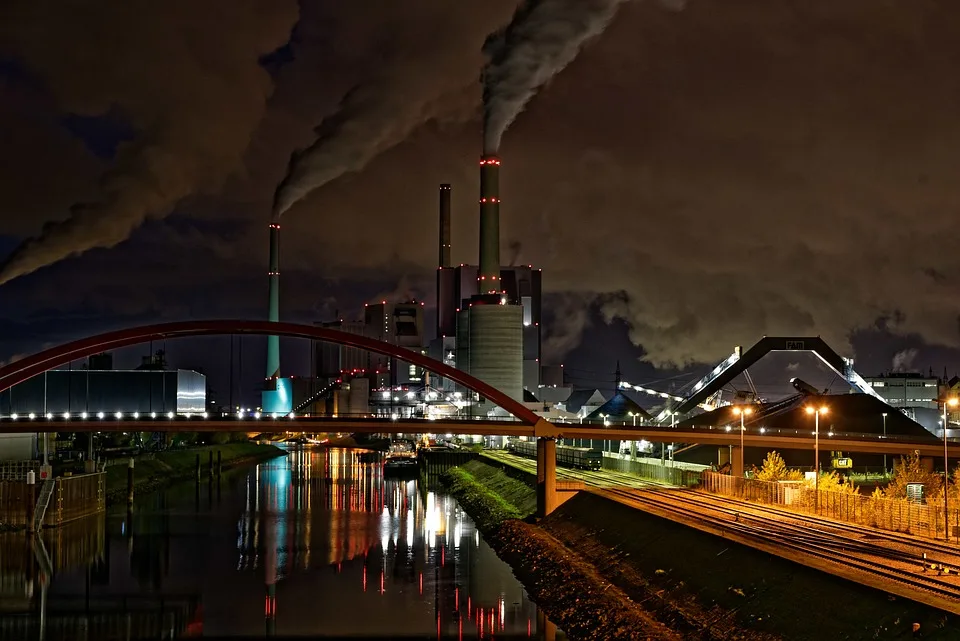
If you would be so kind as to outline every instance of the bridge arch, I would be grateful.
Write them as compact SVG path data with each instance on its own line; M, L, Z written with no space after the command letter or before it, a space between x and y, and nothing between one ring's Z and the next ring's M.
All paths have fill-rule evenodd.
M520 402L477 378L424 355L386 342L333 329L286 322L243 320L200 320L157 324L117 330L70 342L42 351L0 368L0 392L53 368L105 351L170 338L239 334L283 336L324 341L365 350L405 361L450 379L496 404L526 425L536 425L541 418Z

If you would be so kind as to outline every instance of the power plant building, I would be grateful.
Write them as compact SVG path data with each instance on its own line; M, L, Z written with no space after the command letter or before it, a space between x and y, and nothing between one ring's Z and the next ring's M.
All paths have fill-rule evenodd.
M528 266L501 266L500 271L500 280L507 306L518 306L522 311L518 327L521 335L522 368L522 387L535 395L541 383L540 376L542 329L542 270ZM479 268L474 265L462 265L438 270L438 287L437 338L431 345L430 356L458 368L467 362L462 356L458 343L458 314L469 307L471 299L480 294L478 283Z
M206 411L206 376L191 370L82 370L50 370L0 393L0 415L18 415L25 417L32 413L40 416L50 413L60 416L66 412L75 417L86 413L91 419L101 412L111 417L118 412L128 415L133 413L166 415L171 412L179 415L200 414Z
M316 345L314 373L314 378L330 380L344 377L367 376L378 386L421 384L424 376L422 369L407 363L382 355L351 347L318 341ZM389 343L421 353L425 344L423 303L414 301L402 303L381 302L364 306L364 321L338 321L319 323L320 326L362 336Z

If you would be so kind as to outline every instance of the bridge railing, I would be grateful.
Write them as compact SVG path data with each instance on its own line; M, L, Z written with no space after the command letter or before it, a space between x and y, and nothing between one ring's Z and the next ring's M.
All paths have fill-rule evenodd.
M751 502L775 506L792 512L819 516L861 526L903 533L934 539L944 537L944 513L942 499L934 498L922 503L903 499L867 496L856 493L813 489L798 481L774 482L743 478L707 471L702 474L701 491L707 492ZM960 535L960 510L952 509L949 513L951 539L957 542Z

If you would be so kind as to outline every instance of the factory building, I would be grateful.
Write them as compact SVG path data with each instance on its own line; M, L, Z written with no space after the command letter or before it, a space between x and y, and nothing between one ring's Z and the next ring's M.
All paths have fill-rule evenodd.
M30 414L43 415L50 413L60 415L67 413L76 416L86 413L92 417L101 412L111 416L118 412L125 414L139 413L145 415L155 412L159 414L200 414L206 411L206 379L204 375L190 370L104 370L82 369L78 370L50 370L0 393L0 415L9 416L15 414L26 417Z
M940 397L938 378L917 373L893 373L865 379L870 386L890 405L897 408L923 408L936 410L940 407L938 401Z
M542 270L527 266L504 266L500 267L501 298L505 298L506 305L520 307L521 313L522 387L537 396L537 391L541 384L542 296ZM430 345L430 356L458 368L457 359L458 313L470 306L471 299L480 294L478 283L479 267L474 265L460 265L452 268L441 268L438 272L438 292L437 337ZM468 363L462 355L459 364Z
M420 368L386 356L347 346L318 341L315 346L313 378L329 381L345 377L368 376L374 386L421 385L424 380L424 372ZM423 303L415 301L396 303L383 302L365 305L363 321L337 321L316 323L320 326L366 337L400 346L421 353L425 345Z
M867 383L889 405L925 427L932 433L939 434L942 427L942 405L938 400L942 398L940 380L935 376L918 373L891 373L865 379Z
M368 352L356 348L323 341L315 341L315 353L312 376L318 380L332 381L338 379L345 372L365 372L370 369L370 360ZM366 336L366 329L363 321L347 321L340 319L335 321L314 323L316 326L362 336Z
M368 337L422 353L425 345L423 303L415 301L400 303L390 303L382 301L377 304L365 305L364 312L365 329ZM378 354L370 354L371 365L368 369L379 373L377 382L382 386L413 385L421 385L424 381L423 368Z

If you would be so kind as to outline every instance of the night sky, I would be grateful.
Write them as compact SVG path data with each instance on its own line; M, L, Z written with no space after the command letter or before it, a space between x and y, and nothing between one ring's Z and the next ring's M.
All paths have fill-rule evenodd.
M693 0L683 3L623 1L607 28L531 100L502 138L502 258L543 267L548 307L547 362L565 362L574 383L611 385L618 358L627 380L685 384L676 369L712 363L766 335L820 335L868 375L895 368L960 371L957 247L960 151L960 3L923 0ZM267 225L292 153L345 130L327 149L329 181L283 214L282 318L306 322L356 316L367 300L434 299L437 183L453 183L453 261L477 262L478 165L483 136L480 73L485 39L510 23L518 1L383 0L302 2L292 0L122 1L5 0L0 9L0 261L0 361L107 329L165 320L219 317L265 318ZM225 339L168 347L173 365L224 369ZM779 385L811 360L787 354L764 363L761 377ZM303 344L285 346L286 373L307 374ZM263 351L249 338L244 370L255 379L262 371Z

